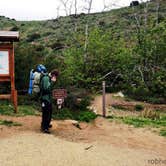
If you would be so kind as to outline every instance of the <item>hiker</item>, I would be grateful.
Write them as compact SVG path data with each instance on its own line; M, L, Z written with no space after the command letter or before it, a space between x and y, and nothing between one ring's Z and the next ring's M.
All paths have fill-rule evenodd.
M52 89L53 85L56 81L58 74L59 74L57 70L53 70L52 72L48 74L46 71L48 70L45 70L45 72L43 72L41 77L40 84L40 95L42 111L42 115L41 130L42 132L50 134L48 133L50 133L49 128L53 127L52 126L50 123L51 122L52 114Z

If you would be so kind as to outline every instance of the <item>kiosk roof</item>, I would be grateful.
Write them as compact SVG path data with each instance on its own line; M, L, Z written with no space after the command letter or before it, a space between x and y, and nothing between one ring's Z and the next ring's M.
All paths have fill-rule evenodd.
M19 41L19 32L15 31L0 31L0 41L5 41L10 42Z

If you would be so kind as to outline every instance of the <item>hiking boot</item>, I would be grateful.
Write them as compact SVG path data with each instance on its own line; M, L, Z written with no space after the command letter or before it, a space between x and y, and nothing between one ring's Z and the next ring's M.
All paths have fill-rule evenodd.
M41 132L48 134L50 134L50 131L47 129L45 129Z

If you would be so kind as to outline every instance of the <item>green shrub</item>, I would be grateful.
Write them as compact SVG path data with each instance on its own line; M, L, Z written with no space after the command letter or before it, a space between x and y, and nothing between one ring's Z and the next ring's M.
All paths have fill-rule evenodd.
M145 100L148 102L154 104L165 104L166 102L164 98L160 97L149 97Z
M10 31L19 31L19 27L17 26L15 26L11 28Z
M21 106L19 106L18 109L18 114L15 115L20 116L36 115L39 115L39 110L42 108L38 109L37 109L32 105L33 106L23 105Z
M16 116L20 116L33 115L39 115L39 113L37 109L33 107L33 104L32 106L28 105L19 105L18 108L18 113L16 113L14 112L14 108L12 104L7 104L9 105L0 105L0 115Z
M67 108L64 108L60 110L54 109L52 117L53 117L53 119L63 120L67 119L71 119L80 121L89 122L92 120L94 120L97 116L96 114L90 111L82 111L76 110L78 111L74 110L71 110Z
M40 110L41 108L40 103L39 96L38 96L34 94L34 95L29 96L31 95L19 95L18 98L18 103L21 107L22 104L23 106L28 105L26 106L31 106L35 109Z
M140 104L136 104L138 105L135 105L135 109L136 111L140 111L144 109L144 106Z
M84 111L89 109L87 107L90 105L91 101L91 97L88 96L81 98L76 94L71 94L73 93L69 94L68 94L67 98L65 100L65 107L71 110L75 110Z
M29 35L28 34L27 42L31 42L35 40L40 38L41 37L39 33L33 33Z
M166 115L163 116L162 117L161 115L160 120L165 121L166 121Z
M161 130L160 129L160 134L161 136L165 136L166 138L166 128Z
M166 125L166 121L164 120L159 119L155 120L149 119L150 118L135 117L126 117L122 119L123 122L127 124L132 125L135 127L142 127L146 126L159 127L165 127Z
M88 111L85 111L81 112L76 120L80 121L89 122L92 120L94 120L97 116L94 112Z
M76 110L78 108L77 97L76 96L72 94L68 94L67 98L65 100L65 107L66 107L71 110Z
M127 118L123 118L123 122L129 125L133 125L135 127L143 127L144 125L149 123L149 121L146 121L148 120L141 118L143 119L138 118L126 117Z
M4 104L0 105L0 115L9 115L10 116L11 114L11 117L14 113L14 107L10 104Z
M140 101L145 100L146 100L147 96L151 96L151 95L148 89L142 85L141 85L137 87L128 87L127 94L133 98L137 99L138 100L142 100Z
M82 99L81 100L79 104L80 105L78 105L80 110L87 110L87 108L91 103L91 98L88 96L87 96Z
M53 113L52 117L55 119L63 120L66 119L74 119L71 111L69 110L71 109L65 108L58 110L54 110Z

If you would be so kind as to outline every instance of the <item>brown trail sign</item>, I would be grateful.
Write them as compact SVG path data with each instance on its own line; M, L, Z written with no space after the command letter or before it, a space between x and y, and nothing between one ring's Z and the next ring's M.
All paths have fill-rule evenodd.
M68 97L67 96L67 92L66 89L54 89L52 93L53 98L57 100L57 104L59 109L61 109L62 106L64 102L64 98Z
M52 95L54 99L59 99L66 98L67 97L67 93L66 89L54 89Z
M15 111L16 113L17 111L17 91L15 88L15 77L14 56L14 46L13 42L15 41L19 41L19 32L9 31L0 31L0 82L10 82L11 84L11 94L2 94L0 95L0 99L8 99L12 101L14 105Z

